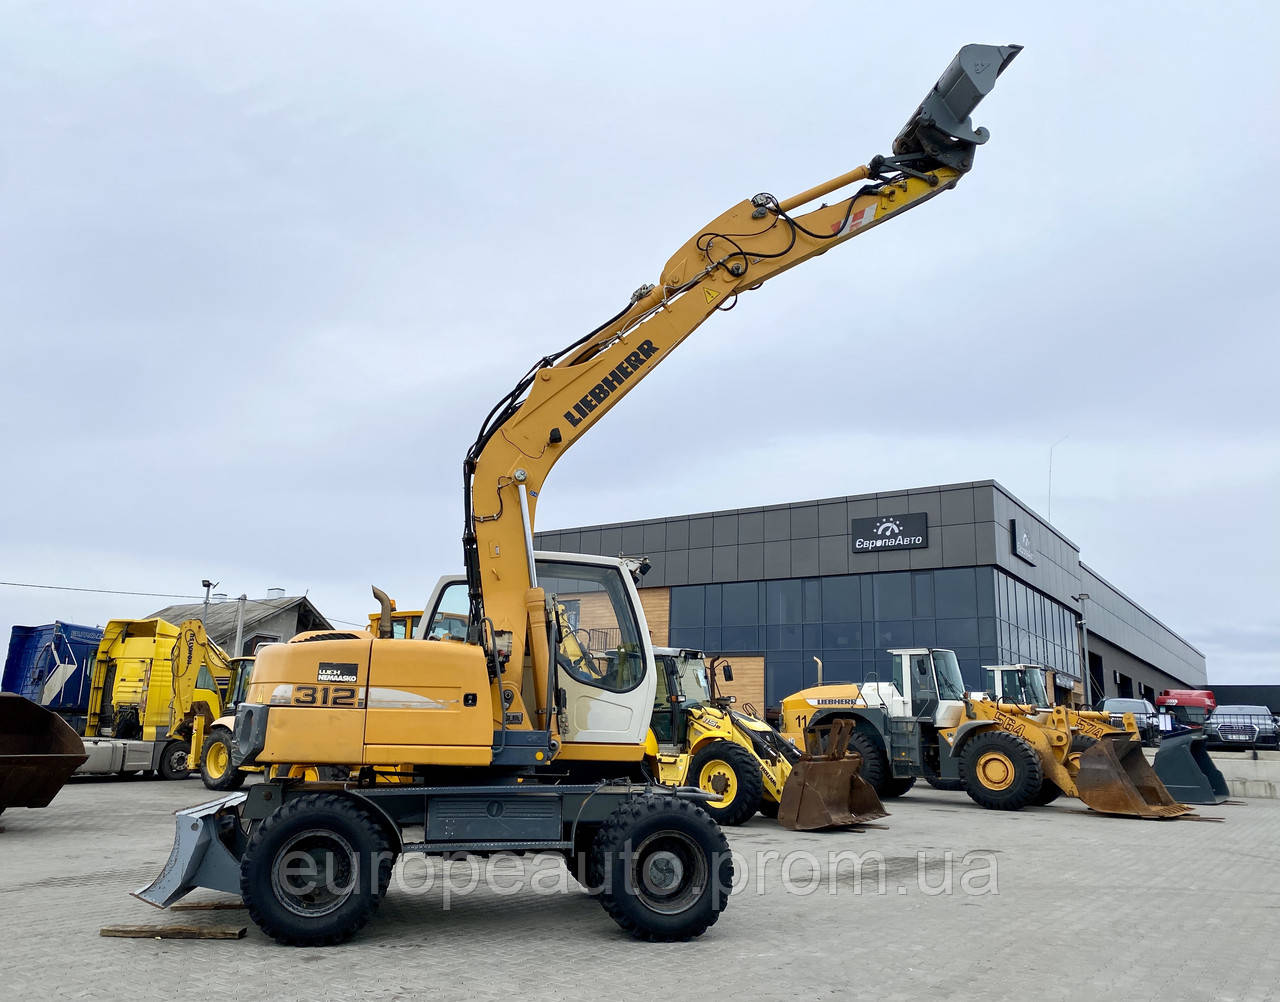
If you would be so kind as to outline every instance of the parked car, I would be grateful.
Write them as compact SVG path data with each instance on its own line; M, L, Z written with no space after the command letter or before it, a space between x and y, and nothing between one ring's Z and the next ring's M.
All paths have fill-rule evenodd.
M1267 706L1258 705L1220 705L1213 710L1204 726L1209 748L1219 749L1240 748L1280 748L1280 724Z
M1102 701L1097 709L1110 715L1113 726L1123 727L1123 715L1127 713L1133 714L1144 746L1155 747L1159 745L1161 734L1157 712L1154 706L1146 699L1111 697Z

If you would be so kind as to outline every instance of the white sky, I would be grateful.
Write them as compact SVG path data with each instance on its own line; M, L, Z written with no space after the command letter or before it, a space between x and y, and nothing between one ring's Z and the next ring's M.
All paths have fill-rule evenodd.
M768 285L704 327L557 467L539 509L540 529L995 477L1044 514L1049 446L1055 440L1053 519L1098 571L1208 654L1210 681L1279 681L1280 474L1273 202L1265 186L1280 166L1277 9L1268 4L1071 4L964 4L893 22L880 4L844 3L701 5L547 4L6 4L0 14L0 222L0 417L6 490L0 493L0 580L193 594L207 575L232 595L307 591L328 616L360 622L372 608L370 582L414 606L439 574L461 569L461 458L484 413L530 364L613 314L706 220L761 189L785 196L887 152L893 136L962 43L1016 41L1027 47L974 117L993 134L960 188ZM166 601L0 588L0 625L143 615Z

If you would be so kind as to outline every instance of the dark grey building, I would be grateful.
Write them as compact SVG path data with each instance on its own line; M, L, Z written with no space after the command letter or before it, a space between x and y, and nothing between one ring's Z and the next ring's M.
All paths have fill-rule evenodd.
M290 640L296 633L313 630L330 630L334 627L316 608L306 596L285 596L282 589L273 589L265 599L246 599L241 622L240 601L219 596L211 602L206 613L203 602L169 606L150 614L147 618L161 618L176 625L188 619L204 618L207 636L232 656L253 654L260 644ZM240 650L233 650L238 632L241 639Z
M816 680L815 656L823 658L827 680L889 677L888 648L935 646L955 649L969 686L982 687L982 664L1036 663L1055 669L1061 686L1072 685L1077 702L1083 696L1081 618L1086 620L1093 695L1149 695L1163 688L1204 686L1205 656L1080 561L1080 548L993 480L915 489L543 532L535 540L539 549L648 556L653 568L643 581L642 595L655 641L762 662L760 691L746 694L773 706L784 695Z

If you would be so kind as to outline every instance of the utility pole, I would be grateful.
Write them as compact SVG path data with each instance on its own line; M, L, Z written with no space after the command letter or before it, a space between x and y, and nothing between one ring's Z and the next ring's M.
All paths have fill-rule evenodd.
M1085 592L1070 597L1080 603L1081 609L1080 617L1078 621L1081 637L1081 644L1083 661L1082 666L1082 676L1086 708L1092 709L1094 702L1092 694L1091 672L1089 664L1087 634L1087 620L1085 616L1085 602L1091 597Z
M245 605L247 598L247 594L243 594L237 600L238 604L236 630L233 652L233 657L239 657L243 653L241 649L243 636L243 632Z
M202 580L202 585L205 589L205 594L203 606L203 612L201 622L207 628L207 623L210 600L210 593L213 587L217 587L219 583L212 582L207 578Z

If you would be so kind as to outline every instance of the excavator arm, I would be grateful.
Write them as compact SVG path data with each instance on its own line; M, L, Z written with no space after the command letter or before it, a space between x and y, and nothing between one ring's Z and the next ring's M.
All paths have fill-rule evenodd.
M733 206L699 230L669 258L656 284L641 286L617 315L558 353L539 360L489 414L464 463L465 549L473 638L485 644L495 680L509 663L519 670L529 647L535 692L546 694L555 633L544 593L537 586L532 539L537 500L550 471L561 455L717 310L732 307L740 295L951 188L971 169L976 148L988 139L987 130L973 127L968 117L1021 46L968 45L963 47L894 141L891 155L873 157L867 164L786 199L763 193ZM536 717L551 726L554 714L540 704ZM802 213L798 210L839 191L837 198Z

